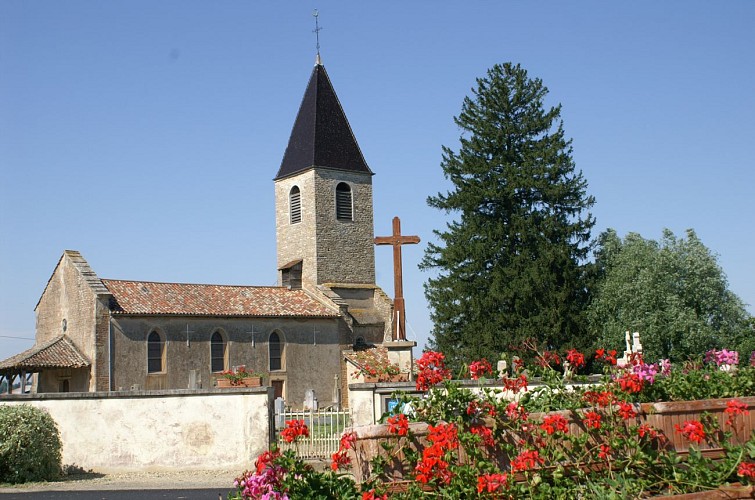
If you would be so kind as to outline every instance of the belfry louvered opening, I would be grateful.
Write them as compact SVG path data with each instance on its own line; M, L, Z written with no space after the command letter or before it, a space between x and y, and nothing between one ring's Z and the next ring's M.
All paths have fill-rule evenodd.
M353 220L352 190L348 184L342 182L337 185L336 190L336 216L337 220L345 221L349 221Z
M298 186L294 186L291 190L289 196L290 200L290 223L293 224L301 222L301 195L300 190Z

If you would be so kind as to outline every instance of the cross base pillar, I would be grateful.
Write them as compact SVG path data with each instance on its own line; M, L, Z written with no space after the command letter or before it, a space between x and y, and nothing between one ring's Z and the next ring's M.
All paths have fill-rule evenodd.
M412 380L413 362L413 348L416 347L417 343L413 341L400 340L398 341L384 342L383 346L387 348L387 353L389 362L398 366L401 372L410 374L410 380Z

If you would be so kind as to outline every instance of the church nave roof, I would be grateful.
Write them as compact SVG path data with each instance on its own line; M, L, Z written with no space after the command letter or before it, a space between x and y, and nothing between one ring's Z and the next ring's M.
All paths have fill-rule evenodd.
M268 287L164 283L102 279L103 283L113 295L111 308L114 314L131 315L168 315L250 317L338 317L338 312L327 307L307 294L304 290L293 290L283 287Z

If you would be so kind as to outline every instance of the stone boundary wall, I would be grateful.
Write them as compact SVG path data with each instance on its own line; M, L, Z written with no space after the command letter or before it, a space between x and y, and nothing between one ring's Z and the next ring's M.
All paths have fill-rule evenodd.
M390 398L396 392L401 392L420 397L424 392L416 390L415 382L381 382L377 383L353 383L348 385L348 400L352 415L351 419L353 427L376 424L383 414L386 406L385 401ZM505 389L498 380L490 380L483 382L468 380L456 380L461 387L476 391L483 388L497 389L501 391L499 397L508 400L513 400L517 398L517 393ZM574 382L567 385L567 389L572 386L597 384L601 379L601 375L591 375L583 382ZM531 392L542 386L538 377L533 377L529 382L527 390Z
M186 390L68 393L1 396L0 405L27 404L47 410L56 422L61 435L63 464L74 465L97 472L170 471L220 469L237 469L241 471L251 467L256 457L269 448L272 433L273 389L269 387L215 390Z

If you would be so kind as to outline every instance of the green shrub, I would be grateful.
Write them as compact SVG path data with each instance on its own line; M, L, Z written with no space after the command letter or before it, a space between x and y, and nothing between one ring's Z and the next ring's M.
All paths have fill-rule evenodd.
M23 405L0 405L0 482L17 483L55 479L61 474L61 443L58 428L52 417L43 410L25 404Z

